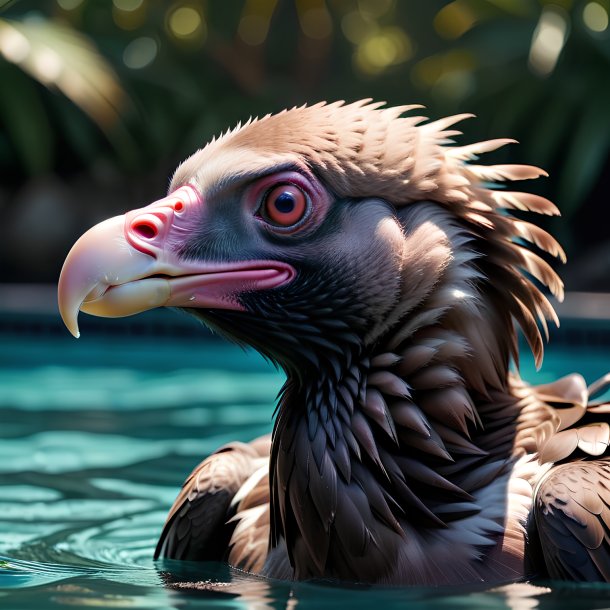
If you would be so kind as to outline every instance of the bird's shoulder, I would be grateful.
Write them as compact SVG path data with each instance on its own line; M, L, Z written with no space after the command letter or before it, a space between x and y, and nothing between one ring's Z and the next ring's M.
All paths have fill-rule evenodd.
M224 446L206 458L194 469L185 482L168 515L155 552L155 558L162 557L177 559L206 560L224 560L228 553L229 544L235 525L231 520L239 510L239 505L249 493L248 485L252 475L262 468L268 468L268 457L270 438L266 436L249 443L234 442Z

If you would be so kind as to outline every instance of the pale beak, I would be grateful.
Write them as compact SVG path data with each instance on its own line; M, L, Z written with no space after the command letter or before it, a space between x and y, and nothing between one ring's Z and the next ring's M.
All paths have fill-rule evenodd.
M198 212L203 204L201 197L194 187L187 185L149 206L103 221L85 233L75 244L68 254L59 279L58 294L59 311L68 330L76 337L80 337L77 320L79 310L102 317L121 317L164 306L204 308L243 309L238 296L245 291L272 289L288 282L295 276L295 270L288 264L277 261L258 260L223 263L183 260L176 252L176 245L188 235L201 216Z

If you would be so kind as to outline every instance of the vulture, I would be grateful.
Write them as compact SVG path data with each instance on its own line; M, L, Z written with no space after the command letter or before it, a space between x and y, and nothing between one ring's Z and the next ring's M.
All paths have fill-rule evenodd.
M253 347L284 371L287 379L279 392L272 434L247 443L231 442L202 461L185 481L164 526L154 557L225 562L242 570L271 578L420 586L502 583L537 577L583 581L610 581L610 404L599 398L610 382L609 375L590 386L576 373L545 385L531 386L518 376L519 327L540 366L548 321L558 322L546 292L562 299L563 284L549 262L566 257L552 235L529 221L530 213L558 215L556 205L540 195L503 188L501 183L538 178L546 172L524 164L481 165L477 157L513 141L505 138L458 146L455 124L471 114L430 121L413 111L421 106L386 107L384 103L363 101L309 104L250 120L212 140L177 167L166 197L98 224L83 235L68 254L59 281L59 310L68 329L78 337L78 311L115 318L163 306L181 308L230 340Z

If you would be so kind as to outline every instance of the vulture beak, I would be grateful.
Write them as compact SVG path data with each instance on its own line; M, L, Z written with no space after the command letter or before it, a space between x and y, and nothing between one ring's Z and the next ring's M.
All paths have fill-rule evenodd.
M73 246L66 259L60 275L58 293L59 310L66 326L75 337L79 337L77 318L79 310L102 317L123 317L158 307L169 306L200 308L244 309L237 297L242 292L275 288L292 280L296 273L290 265L277 261L256 260L221 263L182 259L176 251L196 226L201 223L203 199L193 186L187 184L164 198L145 207L104 221L87 231Z

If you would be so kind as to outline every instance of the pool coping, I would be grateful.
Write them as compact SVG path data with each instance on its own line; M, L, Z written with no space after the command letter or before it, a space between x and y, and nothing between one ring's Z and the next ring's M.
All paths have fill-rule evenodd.
M58 314L56 285L51 284L25 284L0 284L0 315L6 313L37 314ZM563 303L552 298L552 303L560 319L562 318L594 320L610 320L610 293L578 292L567 292Z

